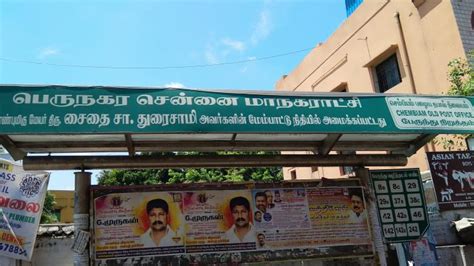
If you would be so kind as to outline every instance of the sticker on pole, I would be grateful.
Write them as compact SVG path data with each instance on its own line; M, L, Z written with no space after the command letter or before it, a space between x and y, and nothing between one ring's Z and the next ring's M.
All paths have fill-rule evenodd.
M397 170L378 170L370 171L371 180L377 204L378 214L381 225L384 238L387 243L402 242L421 239L428 228L427 212L425 206L425 200L423 192L422 182L419 169L401 169Z

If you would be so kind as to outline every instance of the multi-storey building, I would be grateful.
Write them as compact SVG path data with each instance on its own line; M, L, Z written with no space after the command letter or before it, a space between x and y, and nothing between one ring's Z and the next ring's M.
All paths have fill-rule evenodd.
M295 91L367 93L396 93L440 95L446 92L450 86L447 77L449 62L456 58L466 58L466 54L474 48L474 1L450 0L424 0L400 1L380 0L360 1L346 0L348 18L325 42L317 45L292 72L282 77L276 84L276 89L283 91ZM343 176L351 174L352 167L314 167L312 168L284 168L285 179L300 179ZM425 152L441 149L431 142L409 158L408 167L418 167L423 172L428 170ZM351 154L357 151L346 151Z

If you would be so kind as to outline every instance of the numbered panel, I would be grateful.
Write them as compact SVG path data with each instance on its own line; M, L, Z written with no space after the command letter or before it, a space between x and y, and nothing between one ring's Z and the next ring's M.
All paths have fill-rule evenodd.
M421 194L417 193L412 193L414 194L407 194L408 203L410 207L413 207L422 206L422 198Z
M391 180L389 181L390 191L392 193L400 193L404 192L404 187L403 189L402 181L400 180Z
M393 196L392 194L392 199L393 207L404 207L406 206L405 195L403 194L394 194Z
M377 200L379 208L390 208L392 207L389 195L379 195L378 197L377 195Z
M405 222L409 221L409 217L408 210L406 209L396 209L394 210L396 222Z
M411 211L410 212L412 221L421 221L425 220L425 218L423 208L413 208L409 210Z
M377 203L380 221L385 240L390 243L397 242L404 242L418 239L426 230L428 226L427 215L424 207L425 201L423 194L423 188L419 169L397 169L395 170L375 170L371 171L371 177Z
M420 229L418 223L408 223L407 226L408 235L411 236L420 236Z
M388 225L383 225L383 233L385 238L391 238L396 237L395 233L395 229L393 225L391 224L386 224Z
M374 185L376 193L379 194L387 193L389 192L388 188L387 183L386 181L374 181Z
M404 180L405 186L407 192L416 192L420 191L419 184L418 185L418 180L414 179L407 179L409 180Z
M407 231L406 224L402 223L403 224L396 224L394 225L396 237L406 237L407 235Z
M382 223L387 223L394 222L394 218L393 213L391 209L387 209L383 210L380 210L380 214L382 221Z

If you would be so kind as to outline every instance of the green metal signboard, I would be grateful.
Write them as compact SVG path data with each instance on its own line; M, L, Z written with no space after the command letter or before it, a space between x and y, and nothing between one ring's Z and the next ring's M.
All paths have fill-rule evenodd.
M0 134L43 133L73 133L77 134L96 133L281 133L423 133L431 134L446 133L474 133L474 97L438 97L405 95L389 96L382 94L369 95L347 94L300 94L272 92L267 93L215 91L180 89L158 89L103 87L31 86L22 86L2 85L0 89Z
M400 169L398 170L378 170L370 171L371 180L377 203L379 220L381 224L382 233L387 243L403 242L420 239L424 234L429 226L421 177L419 169Z

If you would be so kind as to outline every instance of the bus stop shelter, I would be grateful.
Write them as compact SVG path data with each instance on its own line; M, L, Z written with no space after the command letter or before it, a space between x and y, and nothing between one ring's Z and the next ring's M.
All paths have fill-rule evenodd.
M474 133L474 97L462 97L405 95L398 94L300 93L265 91L241 91L153 88L2 85L0 89L0 144L4 146L15 160L22 160L25 170L56 170L75 169L79 170L121 168L162 168L249 167L284 166L292 167L315 166L404 166L410 156L439 134ZM142 156L142 152L173 152L177 151L294 151L307 153L264 155L178 155ZM87 192L88 180L76 189L79 203ZM76 209L76 214L88 213L88 207ZM70 155L80 153L88 155ZM82 183L76 179L76 185Z

